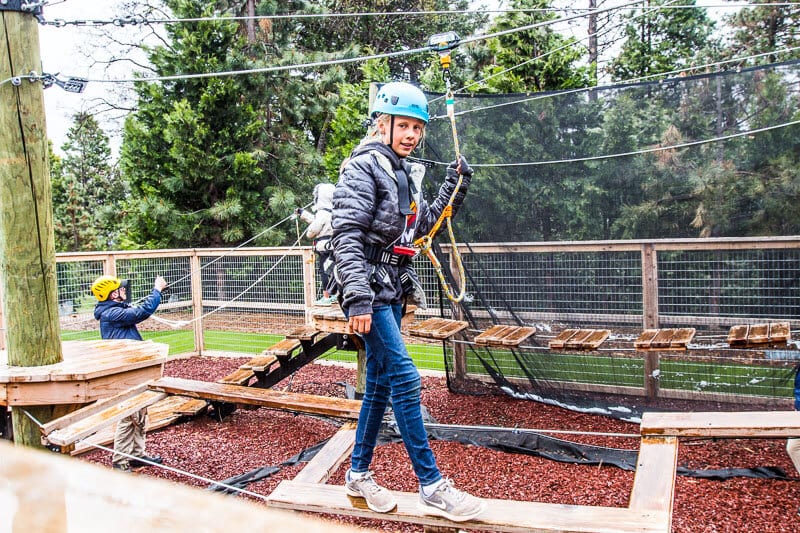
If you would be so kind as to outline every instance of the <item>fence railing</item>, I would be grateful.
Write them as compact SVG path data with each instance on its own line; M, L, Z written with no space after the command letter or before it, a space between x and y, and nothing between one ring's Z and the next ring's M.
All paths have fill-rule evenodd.
M643 328L691 326L722 329L731 325L778 320L790 322L793 330L800 324L800 236L783 237L484 244L458 245L468 274L467 304L474 316L504 320L516 316L525 321L565 327L608 327ZM148 294L156 275L164 275L171 285L155 318L142 326L150 335L171 342L172 352L207 353L221 351L247 354L263 350L267 341L307 321L307 310L320 292L314 253L309 247L279 248L198 249L57 254L58 297L64 338L78 338L96 335L98 326L92 315L94 302L88 287L103 272L132 280L133 301ZM420 257L415 263L429 298L429 309L418 313L421 317L450 313L448 306L439 309L437 278L428 261Z

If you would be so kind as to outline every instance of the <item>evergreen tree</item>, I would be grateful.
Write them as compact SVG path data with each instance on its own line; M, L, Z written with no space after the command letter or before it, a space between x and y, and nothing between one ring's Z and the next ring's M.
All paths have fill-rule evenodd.
M734 30L722 57L742 57L760 55L759 57L748 60L745 64L767 64L796 58L796 51L790 49L800 45L800 35L797 28L800 23L800 8L797 4L789 5L775 5L761 0L757 0L753 3L764 5L743 8L725 19L726 24Z
M669 3L664 0L649 0L645 3L647 8L644 12L634 11L624 17L628 22L625 29L626 39L623 44L621 52L611 64L609 70L615 80L626 80L656 74L668 72L691 65L699 53L707 44L715 23L709 18L705 9L651 9ZM690 0L686 5L695 5L695 0Z
M124 188L111 164L111 152L107 135L102 131L94 117L84 112L79 112L74 116L73 123L67 134L67 140L62 146L65 155L51 171L54 211L54 225L57 251L85 251L107 249L115 245L119 229L119 217L116 212L124 195Z

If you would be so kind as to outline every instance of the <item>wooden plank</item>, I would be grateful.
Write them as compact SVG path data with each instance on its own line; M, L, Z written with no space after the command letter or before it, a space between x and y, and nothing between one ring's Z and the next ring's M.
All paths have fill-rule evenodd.
M582 348L587 349L596 349L607 339L610 334L610 330L604 329L597 330L592 330L592 333L584 340L582 344Z
M731 327L728 334L727 339L727 343L732 346L737 345L743 345L747 344L747 338L749 331L750 325L737 325Z
M674 437L642 437L637 462L637 467L630 499L629 508L633 510L646 510L662 512L667 514L669 518L665 532L671 531L671 518L673 506L678 450L678 439Z
M108 407L102 411L89 416L61 429L56 430L44 436L45 440L51 444L62 446L66 446L118 421L141 409L153 404L164 398L166 393L148 390L134 397L126 399L117 404Z
M316 336L321 333L318 329L311 325L306 325L295 329L287 334L285 338L291 339L295 339L309 341L313 341Z
M39 428L43 434L48 434L101 411L112 405L115 405L122 401L137 395L147 390L147 381L120 394L100 400L92 404L44 424Z
M412 325L408 329L408 333L413 336L443 340L451 337L468 327L467 321L460 321L441 318L431 318Z
M240 368L235 370L230 374L218 380L217 383L221 383L228 384L246 386L251 378L255 377L253 370Z
M339 533L365 531L357 528L298 514L266 508L263 504L210 492L147 476L123 474L91 463L0 442L0 478L4 481L2 517L5 531L26 532L113 532L144 531L150 533L228 533L242 531L259 531L311 533Z
M357 422L349 421L344 424L306 466L295 476L294 481L312 483L325 483L344 461L348 458L354 447Z
M566 346L566 342L580 331L577 329L566 329L561 331L557 336L549 341L549 346L551 349L558 348L563 348Z
M577 333L565 342L565 348L570 349L581 349L584 343L592 334L594 330L588 329L580 329Z
M642 435L656 436L705 437L800 437L800 411L749 411L747 412L715 412L669 413L645 412L642 417L641 428Z
M663 533L667 532L668 515L661 511L541 503L506 500L487 499L487 510L475 519L457 524L462 528L509 532L584 532L607 533L634 532L641 533L656 532ZM267 499L270 506L297 510L364 517L434 526L454 526L454 522L435 516L426 515L417 509L418 494L392 491L399 504L394 512L377 514L368 509L363 499L347 497L344 487L311 483L303 483L285 480L280 483Z
M761 344L770 342L769 331L769 324L757 324L751 326L749 330L747 341L748 344Z
M674 334L670 342L670 348L677 348L686 349L688 345L693 339L696 333L696 328L680 328L675 330Z
M770 342L775 343L787 343L791 338L790 322L780 322L770 324L770 330L769 332Z
M501 339L505 336L503 332L510 332L510 328L513 328L513 326L498 324L492 326L488 329L477 335L473 340L475 344L481 346L493 344L501 345Z
M8 383L4 385L5 393L0 395L5 397L4 404L13 406L20 405L48 405L85 404L123 392L141 383L161 377L163 368L159 365L141 368L119 374L112 374L88 380L31 382Z
M277 356L270 354L256 357L241 366L240 369L249 370L256 372L265 372L274 364L278 361Z
M635 349L640 350L645 350L650 349L652 341L658 334L660 330L656 329L645 329L634 342Z
M353 419L358 419L361 402L342 398L334 398L251 387L246 387L168 377L164 377L150 384L150 390L198 398L281 409L312 414L318 414Z
M522 326L516 328L502 339L502 346L519 346L522 342L530 337L535 335L536 331L536 327Z
M277 357L289 357L293 352L301 347L301 342L297 339L290 339L286 338L264 350L263 355L273 355Z
M672 339L675 333L675 329L668 328L666 329L659 329L657 333L653 338L650 343L650 349L658 349L669 348Z

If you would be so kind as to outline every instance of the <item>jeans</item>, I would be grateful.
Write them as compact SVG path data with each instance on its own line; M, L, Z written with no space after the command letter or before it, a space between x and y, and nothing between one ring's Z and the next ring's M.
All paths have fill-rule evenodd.
M400 333L402 313L401 304L374 307L370 333L362 335L366 348L366 387L359 416L355 444L351 460L351 468L354 473L368 472L385 411L390 397L398 427L415 473L422 486L430 485L442 479L427 438L421 412L421 382L419 374L407 351Z

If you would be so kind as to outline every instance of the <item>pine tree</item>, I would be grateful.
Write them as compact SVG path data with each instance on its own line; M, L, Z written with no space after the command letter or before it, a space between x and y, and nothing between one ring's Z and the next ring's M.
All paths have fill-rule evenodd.
M83 111L74 115L73 124L67 134L67 141L61 146L65 155L54 168L51 174L53 186L54 222L57 251L85 251L106 249L116 243L119 226L119 217L113 215L122 199L124 190L111 165L111 152L107 135L102 131L94 117Z

